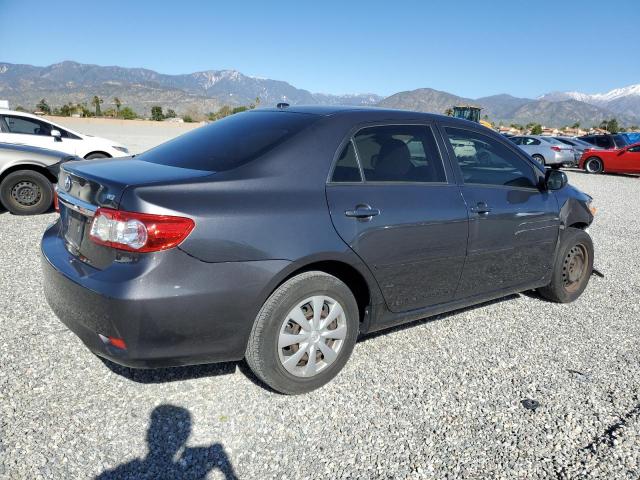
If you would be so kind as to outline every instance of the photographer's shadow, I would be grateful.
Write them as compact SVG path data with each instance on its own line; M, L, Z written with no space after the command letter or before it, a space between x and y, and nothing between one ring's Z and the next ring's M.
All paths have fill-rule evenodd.
M222 445L218 443L203 447L187 447L186 443L191 433L191 415L187 409L171 405L160 405L153 410L146 438L148 446L148 452L145 458L139 458L105 471L96 477L96 480L149 479L167 479L186 480L205 479L209 472L216 469L223 473L226 479L237 479L232 465Z

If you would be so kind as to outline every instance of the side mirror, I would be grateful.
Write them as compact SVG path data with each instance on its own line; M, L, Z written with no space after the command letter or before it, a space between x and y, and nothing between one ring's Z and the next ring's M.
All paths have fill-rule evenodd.
M559 190L568 184L568 178L565 172L555 169L551 169L546 171L545 178L546 182L546 186L548 190Z
M51 136L54 137L54 141L62 141L61 131L60 133L60 131L56 129L52 129L50 133Z

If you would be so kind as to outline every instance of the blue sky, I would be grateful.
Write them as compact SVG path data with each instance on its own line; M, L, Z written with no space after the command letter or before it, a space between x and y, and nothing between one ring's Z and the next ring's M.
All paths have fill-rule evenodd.
M186 73L209 69L235 69L249 75L285 80L295 86L316 92L337 93L375 92L383 95L428 86L471 98L506 92L518 96L533 97L552 90L578 90L593 93L640 82L640 60L638 56L640 12L638 1L455 1L346 1L205 1L38 1L0 0L0 61L44 65L66 60L107 65L149 68L164 73Z

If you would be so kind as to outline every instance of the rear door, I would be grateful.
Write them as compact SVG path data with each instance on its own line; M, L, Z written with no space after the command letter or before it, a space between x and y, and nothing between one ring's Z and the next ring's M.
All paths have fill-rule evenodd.
M441 155L442 143L437 143L432 125L423 124L394 124L390 125L371 125L360 129L344 143L326 188L328 202L333 223L340 236L369 266L380 286L388 308L395 312L406 311L449 301L454 296L464 262L468 231L467 211L459 188L455 183L450 166L444 163Z
M467 256L456 298L479 296L532 283L543 278L550 270L559 233L558 203L553 193L540 191L537 185L542 172L536 169L529 161L507 142L475 130L451 126L444 127L444 135L449 153L457 166L457 173L469 213L469 235Z

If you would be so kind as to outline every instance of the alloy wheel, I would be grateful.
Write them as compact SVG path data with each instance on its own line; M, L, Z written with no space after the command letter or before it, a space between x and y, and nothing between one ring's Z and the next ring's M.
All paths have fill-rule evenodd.
M600 173L602 170L602 168L600 160L596 158L589 158L586 163L585 168L588 173Z
M343 308L336 300L327 296L317 295L308 298L296 305L286 316L280 329L277 348L280 361L284 368L291 374L298 377L313 377L328 367L337 359L347 334L347 324Z

